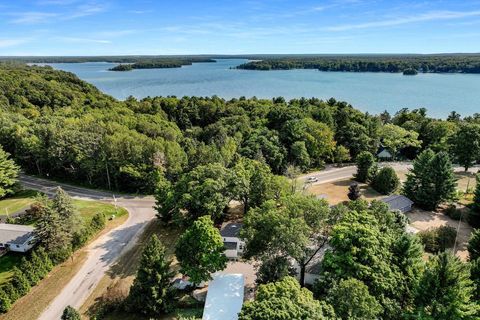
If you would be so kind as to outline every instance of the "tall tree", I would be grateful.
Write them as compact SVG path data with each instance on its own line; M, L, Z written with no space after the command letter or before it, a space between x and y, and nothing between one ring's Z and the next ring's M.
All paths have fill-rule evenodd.
M472 319L478 310L478 306L473 302L472 297L474 287L472 282L469 278L469 273L468 266L450 253L445 252L431 258L428 262L426 268L419 285L416 302L417 306L416 316L422 319L429 318L439 320L462 319Z
M174 274L171 269L171 262L166 255L165 248L155 234L149 240L142 254L138 271L132 286L126 303L129 310L136 311L142 314L149 315L158 315L168 310L171 304L172 294L170 284Z
M366 182L371 179L374 175L374 171L373 173L375 163L375 159L373 155L369 152L367 151L363 151L358 155L356 160L357 168L357 172L355 176L355 179L360 182Z
M13 186L16 184L19 171L19 167L15 164L13 160L9 159L9 154L4 151L0 144L0 199L14 192Z
M57 187L56 191L51 203L53 210L57 213L60 220L63 228L63 232L70 237L70 241L75 232L82 226L82 221L80 216L73 203L73 201L69 194L65 192L61 187Z
M479 258L480 258L480 229L477 229L472 232L468 244L469 259L471 260L475 260Z
M280 281L259 286L255 300L244 303L238 319L241 320L273 320L296 319L306 319L325 320L334 318L334 314L332 308L324 303L314 299L312 294L307 288L301 288L296 280L291 277L285 277Z
M330 291L328 296L328 300L335 310L335 315L341 319L347 319L364 320L377 319L382 311L382 308L378 301L374 297L370 295L368 288L362 281L352 278L341 280L336 284L333 287Z
M454 134L451 140L452 150L458 162L464 167L466 172L480 157L480 125L476 124L465 123L461 124L455 135Z
M435 209L439 204L452 198L454 194L456 186L456 182L452 165L449 158L448 154L444 152L434 153L430 150L426 150L419 155L413 163L413 167L407 175L407 179L404 185L404 193L417 204L428 209Z
M291 257L298 263L300 270L300 282L303 287L306 267L325 245L328 239L331 226L334 222L328 204L325 200L319 200L312 196L303 196L298 194L282 198L280 202L272 201L267 201L261 207L250 210L245 219L241 235L246 241L245 258L255 257L264 260L272 259L272 254Z
M380 130L380 137L383 144L391 153L394 159L403 148L410 147L420 147L420 142L418 139L418 133L414 131L405 129L399 126L392 124L387 124L382 126Z
M478 212L480 212L480 173L477 173L476 178L476 186L474 194L473 205L473 209Z
M223 270L226 266L227 259L224 253L224 247L223 240L218 229L213 224L213 222L209 216L202 216L193 223L181 236L176 245L175 252L181 267L180 272L190 277L190 281L197 284L211 279L211 274L219 270Z

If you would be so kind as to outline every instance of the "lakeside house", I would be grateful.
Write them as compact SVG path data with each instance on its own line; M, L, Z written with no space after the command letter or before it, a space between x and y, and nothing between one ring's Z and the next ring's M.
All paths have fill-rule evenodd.
M403 213L411 212L414 202L405 196L403 195L392 195L390 196L380 200L385 203L389 206L390 210L397 210Z
M207 295L202 318L204 320L237 320L243 304L244 296L244 276L241 274L218 274L213 277L213 280L209 283Z
M235 260L239 258L243 253L245 245L245 242L240 239L239 236L240 231L243 225L242 223L230 222L223 225L220 231L225 247L225 254L227 258Z
M8 224L0 223L0 251L26 252L30 250L36 243L34 235L34 227L30 226L21 225L13 224Z

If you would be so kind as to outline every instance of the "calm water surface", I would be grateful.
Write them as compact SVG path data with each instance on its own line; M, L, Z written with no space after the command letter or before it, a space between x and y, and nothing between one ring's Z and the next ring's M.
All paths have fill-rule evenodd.
M213 63L200 63L173 69L147 69L124 72L112 72L106 70L117 64L107 63L72 63L50 64L55 68L75 73L82 79L91 83L104 92L122 100L131 95L140 98L148 96L208 96L217 95L227 99L241 96L267 98L282 96L288 99L302 97L317 97L325 100L331 97L349 102L358 109L372 113L377 113L387 110L393 113L404 107L412 108L427 107L430 116L445 118L453 110L465 116L480 111L480 75L456 74L420 74L416 76L404 76L400 74L378 73L326 72L314 70L257 71L229 69L246 61L241 59L223 59Z

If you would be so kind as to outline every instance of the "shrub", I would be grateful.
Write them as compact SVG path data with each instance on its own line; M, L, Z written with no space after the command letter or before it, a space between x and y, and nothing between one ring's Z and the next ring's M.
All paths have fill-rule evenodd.
M2 289L6 293L10 300L12 304L20 297L17 291L13 285L9 282L5 284Z
M424 231L419 232L418 234L427 252L434 253L442 252L449 248L453 247L456 239L457 233L456 229L450 226L443 226L431 229Z
M372 182L372 186L376 191L385 195L389 194L395 191L399 187L400 181L398 177L393 168L389 167L384 167L374 177Z
M79 312L74 308L70 306L67 306L64 310L62 316L61 315L61 320L81 320L81 317Z
M3 313L5 313L9 311L11 307L11 300L3 289L0 288L0 314Z
M30 283L27 277L18 267L14 267L13 270L13 277L11 281L12 284L18 292L19 296L23 296L28 293L31 288Z
M455 205L454 204L450 204L445 210L444 213L451 218L455 220L460 220L462 214L461 210L457 209Z
M367 151L363 151L358 155L356 160L357 168L357 172L355 176L356 180L360 182L366 182L370 180L374 175L375 159L373 155L369 152Z
M347 194L349 199L353 201L354 201L360 198L361 194L360 193L360 189L358 183L354 183L350 185L348 190L348 194Z
M105 228L106 222L106 218L104 214L102 213L98 213L94 215L90 223L90 229L94 232L100 231L101 230Z

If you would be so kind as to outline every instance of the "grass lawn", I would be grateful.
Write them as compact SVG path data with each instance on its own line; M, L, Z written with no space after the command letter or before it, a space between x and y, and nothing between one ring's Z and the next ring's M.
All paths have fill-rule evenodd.
M0 215L3 215L15 213L23 209L27 208L33 203L38 192L31 190L24 190L11 197L6 198L0 201Z
M312 194L316 196L320 196L326 199L330 205L335 205L349 200L347 195L348 193L348 187L356 181L349 179L345 179L343 180L335 181L327 183L318 184L312 185L305 190L305 194ZM364 198L370 201L376 199L380 199L386 196L377 192L372 188L366 184L359 183L361 194Z
M126 210L122 208L118 208L116 209L114 205L106 203L95 201L90 201L84 200L74 199L74 204L81 216L85 219L91 219L96 213L103 212L108 220L113 214L117 218L121 217L127 214Z

